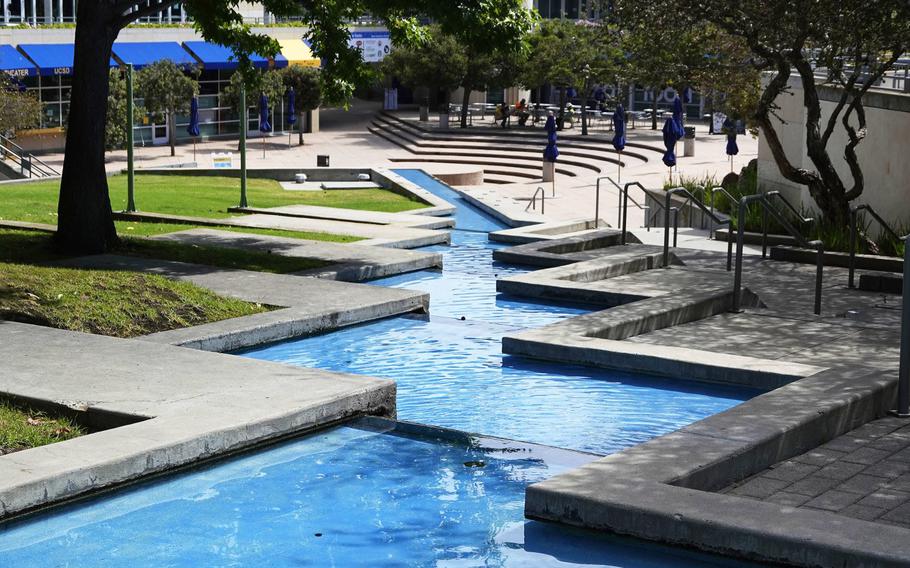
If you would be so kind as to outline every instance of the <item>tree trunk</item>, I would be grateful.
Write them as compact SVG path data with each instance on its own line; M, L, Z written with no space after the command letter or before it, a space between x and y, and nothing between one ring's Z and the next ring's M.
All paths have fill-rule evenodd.
M298 132L298 145L303 145L304 143L303 131L304 127L304 119L305 113L301 110L297 115L297 122L299 131Z
M462 101L461 114L460 118L461 124L460 123L461 128L467 128L468 104L469 106L470 96L472 91L467 88L468 87L463 87L464 92L463 94Z
M562 87L560 93L560 108L559 113L557 119L557 129L561 131L564 127L565 109L567 101L567 91L565 87Z
M582 100L581 111L581 125L582 129L581 134L584 135L588 134L587 112L588 96L589 88L586 80L584 87L584 92Z
M104 165L106 116L109 85L109 62L113 43L119 31L112 22L118 15L112 13L109 3L98 0L81 0L77 7L77 21L71 95L66 137L66 149L58 205L58 229L55 242L58 248L69 253L92 254L105 252L118 241L112 215L106 173Z
M168 130L168 136L170 148L170 154L173 158L176 154L175 148L176 144L176 113L169 110L167 114Z

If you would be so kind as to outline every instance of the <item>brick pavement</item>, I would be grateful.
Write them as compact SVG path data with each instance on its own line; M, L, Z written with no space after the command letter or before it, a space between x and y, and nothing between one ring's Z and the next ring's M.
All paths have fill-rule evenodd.
M816 509L864 520L910 528L910 419L885 417L862 426L808 452L777 464L737 484L723 489L724 493L801 508Z

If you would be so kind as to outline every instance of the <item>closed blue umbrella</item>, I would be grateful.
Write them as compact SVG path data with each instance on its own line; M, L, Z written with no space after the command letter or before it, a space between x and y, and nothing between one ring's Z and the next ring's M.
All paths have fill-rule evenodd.
M297 119L296 114L296 95L295 91L292 87L288 93L288 123L292 125L295 124Z
M291 131L293 130L293 126L297 120L295 102L296 104L296 94L294 89L290 87L288 94L288 122L290 126L289 135L289 148L291 145Z
M199 117L198 99L194 96L191 100L190 116L187 128L187 133L194 138L194 162L196 158L196 138L200 136Z
M191 101L189 123L187 127L187 133L191 136L196 137L200 136L199 117L198 99L194 96Z
M684 111L683 108L682 99L678 93L674 100L673 105L672 116L673 126L677 139L682 139L685 133L683 122L683 115Z
M626 144L626 135L625 112L624 108L622 104L618 104L613 114L612 121L613 121L614 135L611 143L619 154L620 158L618 162L618 181L620 181L621 175L621 154Z
M557 127L555 117L550 113L546 120L545 127L547 134L547 144L543 152L543 157L545 162L556 163L559 153L557 146ZM555 165L554 168L552 182L552 193L555 197Z
M665 165L672 169L676 164L675 145L679 138L672 118L667 118L662 130L663 136L663 140L665 145L666 151L663 156L662 160Z
M549 162L556 162L559 152L556 145L557 141L557 128L555 118L553 115L548 116L545 124L545 128L547 132L547 144L543 153L544 159Z
M614 133L612 144L617 151L619 152L623 151L626 144L625 111L623 105L619 104L614 111L612 119L613 123Z
M733 156L737 155L739 151L736 139L737 139L737 130L735 122L728 118L724 121L723 126L726 132L727 139L726 148L726 154L729 156L731 168L731 173L733 170Z
M268 98L264 93L260 95L259 106L259 130L264 134L272 131L272 126L269 120L269 115Z
M259 106L259 130L263 135L263 157L265 158L266 151L265 134L266 134L272 131L272 126L269 120L269 115L268 98L264 93L260 95Z

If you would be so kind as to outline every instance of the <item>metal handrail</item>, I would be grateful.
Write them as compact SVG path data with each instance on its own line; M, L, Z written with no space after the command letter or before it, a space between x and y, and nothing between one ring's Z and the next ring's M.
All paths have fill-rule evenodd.
M714 221L720 224L725 223L712 212L688 190L683 187L677 187L671 189L666 192L664 209L665 215L665 221L664 225L665 231L664 239L663 262L664 268L669 268L669 235L671 200L673 195L680 193L685 194L690 199L686 200L697 206ZM732 241L728 239L727 256L727 271L732 270ZM726 222L728 226L728 230L732 232L732 219L728 219ZM676 242L676 237L674 233L674 247ZM675 234L677 227L674 227Z
M869 204L861 204L850 208L850 246L848 270L848 288L855 288L854 278L855 272L856 241L857 233L857 223L858 213L862 210L867 210L879 224L883 228L896 240L901 240L901 238L875 211Z
M609 176L604 176L598 179L606 179L610 181L618 191L618 219L617 224L621 226L623 211L622 213L623 205L623 187L621 186ZM650 206L640 204L633 198L629 197L633 204L641 210L646 212L645 217L645 225L648 231L650 229L647 212L650 211ZM645 188L636 182L630 182L640 187L646 192Z
M821 300L824 257L824 244L819 240L807 241L775 207L771 206L770 201L764 194L755 194L742 197L739 202L739 219L744 219L746 208L753 202L759 202L794 238L800 246L807 248L815 248L817 252L817 267L815 289L814 313L819 316L821 312ZM739 221L737 235L736 269L734 277L733 303L731 311L740 313L742 276L742 263L744 239L744 223Z
M782 201L797 218L802 223L811 223L815 222L815 217L803 217L801 213L778 191L770 191L763 194L766 198L768 206L762 209L762 259L767 258L767 238L768 234L767 227L767 215L768 207L772 207L770 198L775 197Z
M532 207L536 212L536 198L539 192L541 197L541 214L545 214L545 191L542 186L538 186L533 195L528 205L525 209L525 211Z
M39 177L57 176L60 175L54 168L44 162L32 153L26 151L20 146L4 135L0 134L0 150L4 155L8 155L19 168L23 176L27 169L29 178L33 177L33 172L39 173Z
M621 244L626 244L628 199L630 199L628 192L629 186L637 186L648 196L648 191L640 182L628 182L620 189L618 184L608 177L613 184L620 190L620 223L622 232L621 237ZM650 230L649 216L650 206L642 206L633 199L631 200L637 207L645 212L645 225L647 230ZM656 199L655 201L658 205L662 205Z
M707 192L709 192L711 197L711 209L712 213L716 214L715 197L716 192L720 191L727 197L731 204L736 203L737 199L732 196L723 186L715 186L713 187L707 188ZM715 228L712 224L709 234L710 238L715 238ZM732 240L732 235L728 235L728 240Z

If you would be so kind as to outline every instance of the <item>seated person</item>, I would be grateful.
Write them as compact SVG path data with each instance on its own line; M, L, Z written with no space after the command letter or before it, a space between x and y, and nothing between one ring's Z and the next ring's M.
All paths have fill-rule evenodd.
M530 114L526 99L521 99L515 106L514 112L519 116L518 124L521 126L526 126L527 121L530 116Z
M503 102L497 107L496 114L496 120L500 122L502 128L506 128L508 122L511 114L509 107Z

